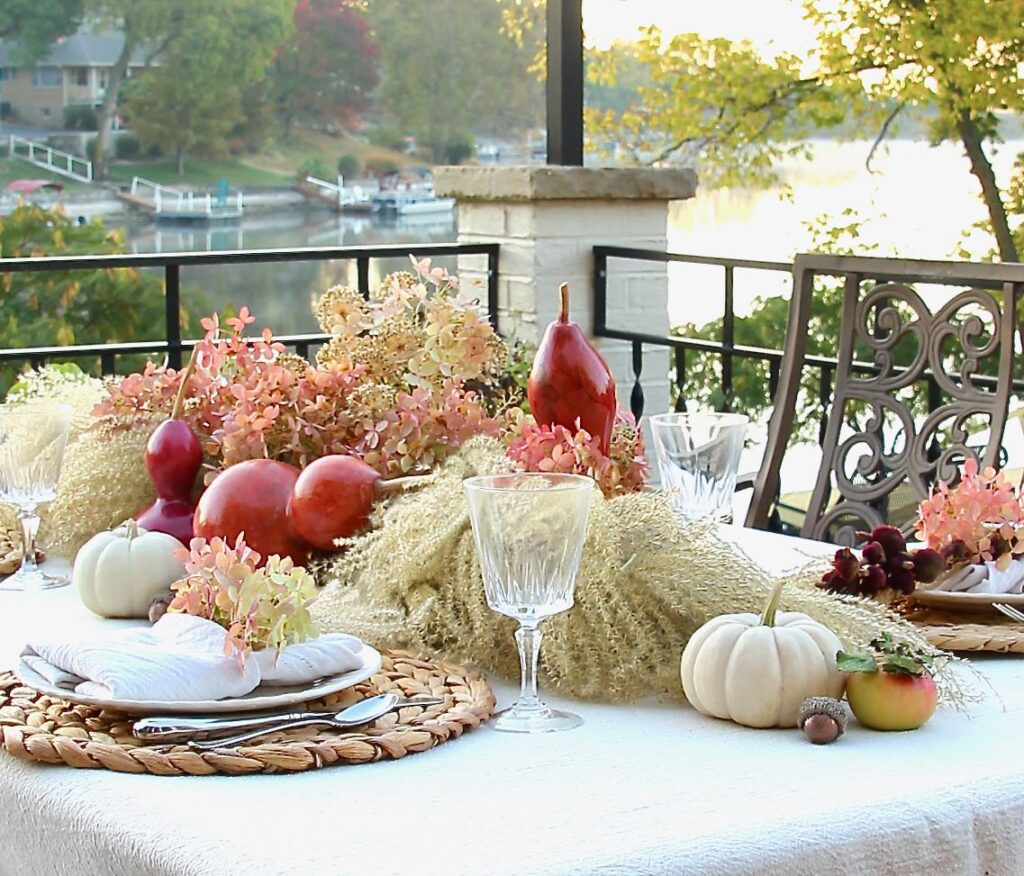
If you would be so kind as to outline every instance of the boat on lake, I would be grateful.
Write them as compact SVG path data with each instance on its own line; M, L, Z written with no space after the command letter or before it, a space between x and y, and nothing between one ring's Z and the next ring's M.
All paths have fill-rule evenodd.
M455 206L455 198L440 198L435 195L432 190L408 190L383 190L373 197L372 206L372 212L402 216L448 212L452 211Z

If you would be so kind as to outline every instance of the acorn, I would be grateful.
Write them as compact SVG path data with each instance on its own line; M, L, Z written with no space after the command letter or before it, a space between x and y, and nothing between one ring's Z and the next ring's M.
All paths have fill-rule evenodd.
M148 618L151 624L155 624L166 612L175 594L169 589L165 592L157 595L151 602L148 609Z
M843 735L847 719L846 708L842 703L830 697L819 696L806 699L799 710L797 725L804 733L808 740L818 745L831 743Z

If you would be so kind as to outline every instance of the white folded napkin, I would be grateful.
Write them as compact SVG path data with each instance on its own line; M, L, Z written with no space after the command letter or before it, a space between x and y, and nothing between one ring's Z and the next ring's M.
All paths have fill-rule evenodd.
M1006 570L999 570L992 563L967 565L951 572L928 589L953 592L996 594L1021 594L1024 589L1024 560L1012 560Z
M112 699L177 702L212 700L243 696L263 682L270 684L300 684L360 667L358 652L363 645L359 639L337 633L285 648L278 659L276 651L252 652L240 663L236 655L225 655L225 629L211 621L181 613L168 613L152 627L121 630L102 637L80 640L32 641L21 654L26 663L50 682L78 693Z

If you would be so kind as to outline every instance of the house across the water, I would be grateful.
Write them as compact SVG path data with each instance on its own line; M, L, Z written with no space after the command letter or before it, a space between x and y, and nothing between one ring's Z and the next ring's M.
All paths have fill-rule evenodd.
M110 73L124 46L124 36L114 31L94 31L84 26L75 33L56 42L49 53L34 66L19 66L15 59L14 44L10 41L0 41L0 118L40 127L55 129L80 126L81 115L66 111L73 106L94 109L102 103ZM131 60L128 75L142 70L146 58L141 49Z

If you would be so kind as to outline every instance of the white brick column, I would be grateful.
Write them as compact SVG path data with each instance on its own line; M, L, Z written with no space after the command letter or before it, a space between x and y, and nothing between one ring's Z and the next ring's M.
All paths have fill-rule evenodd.
M572 318L591 335L593 328L593 246L602 244L666 251L668 202L694 196L696 185L695 173L686 169L594 168L547 166L516 166L508 167L447 167L434 169L437 194L457 198L459 242L500 242L499 269L499 330L508 337L537 344L547 324L557 317L559 283L570 283ZM613 259L608 267L607 326L663 336L668 333L667 266L661 263ZM645 350L642 375L646 415L666 411L669 405L669 349L649 347ZM597 344L616 378L619 404L628 409L634 381L630 344L602 338ZM465 283L486 284L486 266L481 256L460 257L459 273Z

